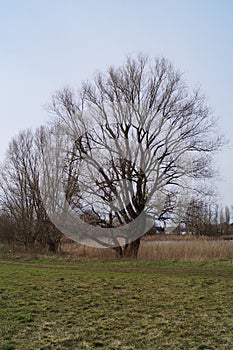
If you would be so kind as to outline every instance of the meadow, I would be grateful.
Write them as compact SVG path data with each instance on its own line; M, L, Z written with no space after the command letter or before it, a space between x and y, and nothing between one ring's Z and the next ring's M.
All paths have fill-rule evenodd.
M205 349L228 350L233 349L233 326L232 322L233 304L233 263L232 259L203 262L170 261L150 262L120 261L60 262L49 260L18 260L13 265L11 260L0 263L0 350L58 350L69 349L86 350L90 349L123 350L153 350L157 349L176 350L201 350Z

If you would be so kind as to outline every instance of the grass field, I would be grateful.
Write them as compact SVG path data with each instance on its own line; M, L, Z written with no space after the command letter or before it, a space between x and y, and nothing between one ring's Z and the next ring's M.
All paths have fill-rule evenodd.
M24 350L77 349L142 350L164 349L179 350L224 349L229 350L233 348L233 264L230 260L204 264L164 262L160 264L145 265L133 263L98 263L71 265L48 267L41 262L36 266L23 266L0 263L0 295L1 305L0 350Z

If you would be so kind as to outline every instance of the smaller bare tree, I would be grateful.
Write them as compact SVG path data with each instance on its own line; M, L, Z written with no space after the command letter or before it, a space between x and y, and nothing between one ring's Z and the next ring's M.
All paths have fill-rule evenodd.
M39 128L35 134L28 130L22 131L10 142L5 161L2 166L1 172L0 187L1 197L0 195L1 206L11 226L11 230L14 226L14 235L9 233L9 239L23 243L26 249L33 246L37 243L48 246L50 250L56 251L58 246L61 235L51 222L45 210L41 199L39 187L39 177L41 154L43 141L45 137L45 128Z

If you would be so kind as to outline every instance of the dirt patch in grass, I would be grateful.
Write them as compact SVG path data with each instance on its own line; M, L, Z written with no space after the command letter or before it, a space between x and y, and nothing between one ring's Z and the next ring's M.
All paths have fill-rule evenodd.
M233 266L228 265L229 269L221 269L217 268L207 269L204 264L200 269L200 265L194 264L190 265L186 265L186 268L181 265L176 266L172 267L172 264L168 267L163 267L167 265L164 265L156 267L152 266L147 267L131 263L132 266L123 266L116 262L115 265L106 263L99 265L98 263L86 264L84 263L72 265L62 264L58 264L54 263L52 264L36 262L28 262L8 260L0 260L0 264L6 264L22 266L28 267L47 268L64 269L87 270L101 271L124 272L152 273L167 274L176 274L203 275L208 275L233 276ZM130 265L129 261L128 265Z

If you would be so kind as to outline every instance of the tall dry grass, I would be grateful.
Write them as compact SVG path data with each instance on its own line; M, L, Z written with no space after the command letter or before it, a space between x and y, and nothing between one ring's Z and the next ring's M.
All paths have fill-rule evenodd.
M233 259L233 242L218 240L214 240L203 238L190 238L186 237L180 238L171 240L157 240L143 239L141 242L138 254L138 260L145 261L173 260L194 261L201 261L217 259ZM97 260L109 260L117 258L115 252L111 249L102 249L85 246L80 245L74 242L64 243L62 247L62 253L66 255L84 260L88 260L92 259Z
M141 240L138 256L139 261L179 260L186 261L202 261L218 259L233 259L233 242L213 239L205 237L181 236L161 236L157 237L146 237ZM40 249L35 248L29 251L25 251L23 247L17 246L13 252L7 245L0 246L0 257L20 257L38 259L36 258L43 259L43 258L54 259L57 261L67 261L114 260L116 259L116 254L113 249L104 249L94 248L82 245L70 240L66 239L62 242L60 252L56 255Z
M218 259L229 259L233 258L233 243L225 241L198 240L187 240L183 241L177 241L151 242L145 241L141 244L138 255L138 259L143 260L149 260L153 261L162 260L173 260L196 261L200 261Z
M75 242L71 242L67 243L64 243L61 247L61 254L66 255L67 255L71 258L77 258L81 260L110 260L116 258L116 255L113 249L109 249L103 248L104 249L90 247L88 246L82 245Z

